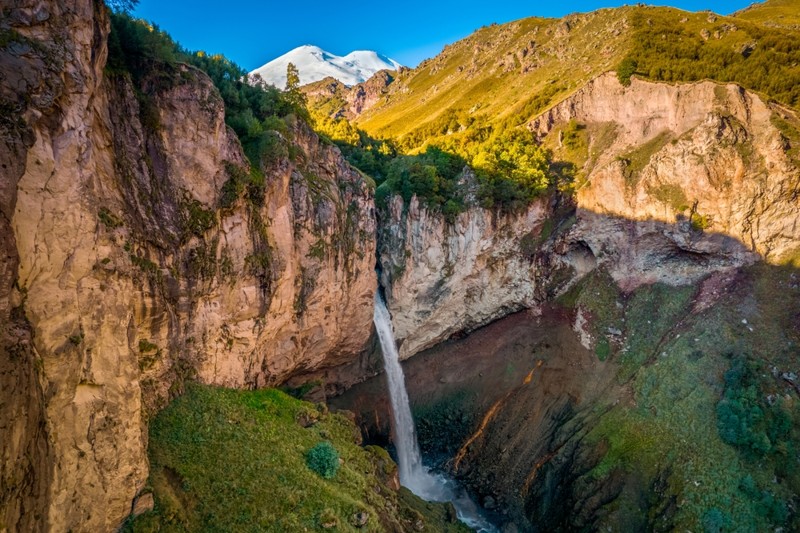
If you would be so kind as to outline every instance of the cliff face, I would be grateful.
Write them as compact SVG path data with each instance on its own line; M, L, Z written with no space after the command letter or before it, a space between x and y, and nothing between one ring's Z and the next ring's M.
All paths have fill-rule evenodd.
M557 158L569 156L578 164L573 216L557 215L544 199L523 213L498 216L473 206L452 225L414 200L406 207L395 197L382 223L379 254L383 269L382 280L404 358L450 337L525 307L535 307L564 290L590 272L602 266L626 292L647 283L693 284L711 272L725 271L763 259L776 264L796 260L800 246L800 176L790 137L799 123L792 112L765 104L760 98L733 85L724 86L708 82L675 86L633 80L631 87L623 87L612 73L598 78L530 123L544 144L553 148ZM572 145L568 146L569 123L573 128Z
M249 388L279 383L295 372L351 361L363 349L370 335L375 276L375 221L371 189L332 146L324 145L304 124L292 123L277 137L282 150L266 170L265 186L231 195L238 178L249 171L237 139L224 122L224 105L208 77L195 69L179 65L172 81L165 85L145 78L142 99L127 77L104 75L108 22L103 6L87 0L77 2L17 3L2 23L9 42L0 56L3 113L2 244L5 257L2 272L3 353L11 355L0 360L3 523L10 530L112 530L123 520L147 478L146 419L193 376L206 383Z
M348 87L341 82L331 77L303 86L302 90L309 100L309 108L323 110L331 118L340 118L355 119L376 105L384 97L388 94L390 86L394 80L396 75L407 70L404 66L397 72L385 70L379 71L367 80L352 87Z
M536 247L546 221L553 213L551 198L540 199L523 212L514 214L500 214L477 207L472 207L458 216L454 223L448 224L442 215L428 210L414 196L407 207L401 197L392 197L381 226L379 255L382 269L381 285L387 288L386 296L402 358L406 358L455 334L469 331L512 312L534 305L537 282L532 254Z
M551 131L573 120L584 128L581 141L586 152L578 163L583 175L577 190L577 204L581 209L636 221L693 222L695 227L736 239L771 263L789 262L798 254L800 173L791 139L800 124L794 114L734 85L721 85L710 82L681 85L656 84L633 79L630 87L623 87L613 73L599 77L533 121L529 127L545 139Z

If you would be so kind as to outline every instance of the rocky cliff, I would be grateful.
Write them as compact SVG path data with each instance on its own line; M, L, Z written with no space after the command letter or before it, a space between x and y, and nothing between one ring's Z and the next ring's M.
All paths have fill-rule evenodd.
M398 72L383 70L379 71L364 82L348 87L341 82L331 77L303 86L302 90L309 100L309 107L320 111L325 115L331 118L340 118L355 119L376 105L388 94L390 86L398 73L402 73L409 70L402 66Z
M546 224L552 224L554 198L547 197L534 202L528 209L518 213L497 213L474 205L450 223L439 213L430 211L414 197L407 207L398 195L391 199L381 224L379 255L382 269L381 284L385 287L401 358L407 358L456 334L462 334L512 312L535 305L537 284L533 255Z
M236 136L224 123L224 105L208 77L194 68L179 65L169 80L147 77L136 87L127 76L104 73L109 22L103 4L87 0L76 2L19 2L4 12L0 58L2 107L2 242L4 256L2 282L3 357L1 362L2 525L9 530L113 530L123 520L148 476L146 418L190 378L213 384L250 388L279 383L295 372L350 361L363 349L370 335L375 276L375 220L370 185L342 159L336 148L323 144L306 125L292 120L278 136L279 155L264 168L265 185L240 191L239 183L250 170Z
M716 244L710 244L707 238L696 239L696 250L702 252L721 246L722 236L728 236L744 244L746 248L773 263L792 261L798 254L800 174L794 137L800 124L793 113L735 85L722 85L711 82L677 85L653 83L633 79L629 87L623 87L612 72L599 77L531 122L529 126L544 139L556 129L559 136L558 145L551 140L557 154L569 152L580 169L576 200L578 207L587 211L636 221L687 222L709 234L718 234ZM571 121L577 128L571 147L564 147L564 126ZM729 247L726 253L736 255Z
M457 334L468 331L515 310L537 306L599 267L605 268L626 292L655 281L684 286L694 283L711 272L730 270L762 259L777 264L796 261L800 247L800 176L793 133L800 123L791 111L769 103L737 86L705 82L681 85L658 84L635 80L624 88L613 73L596 79L528 124L546 146L577 170L572 214L553 210L558 200L540 200L524 212L501 215L472 206L452 224L414 199L408 207L394 197L382 220L379 244L382 278L404 358Z

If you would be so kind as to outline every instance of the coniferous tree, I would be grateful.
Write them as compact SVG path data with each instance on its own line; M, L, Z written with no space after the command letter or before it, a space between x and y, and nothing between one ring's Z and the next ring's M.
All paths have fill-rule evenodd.
M304 117L308 118L308 113L306 109L306 96L300 89L300 82L299 71L295 65L290 62L287 66L287 80L285 90L286 99L295 109L296 113Z

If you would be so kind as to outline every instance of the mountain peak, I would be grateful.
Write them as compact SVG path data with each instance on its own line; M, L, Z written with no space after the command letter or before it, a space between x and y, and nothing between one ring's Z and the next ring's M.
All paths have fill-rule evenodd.
M401 67L400 63L374 51L366 50L356 50L344 56L338 56L313 45L307 44L296 48L256 69L250 74L259 74L264 81L282 89L286 83L286 70L289 63L294 64L298 69L300 77L300 84L305 85L329 77L336 79L349 87L365 81L380 70L395 70Z

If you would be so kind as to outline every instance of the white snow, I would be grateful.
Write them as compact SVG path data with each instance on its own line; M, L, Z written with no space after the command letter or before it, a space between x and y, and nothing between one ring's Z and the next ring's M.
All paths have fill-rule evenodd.
M340 81L349 87L365 81L377 72L384 69L397 70L401 65L397 62L374 51L354 51L344 56L338 56L328 52L316 46L304 45L293 50L265 64L250 73L260 75L264 81L281 89L285 88L287 67L290 62L298 68L301 86L330 76Z

